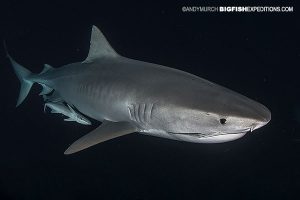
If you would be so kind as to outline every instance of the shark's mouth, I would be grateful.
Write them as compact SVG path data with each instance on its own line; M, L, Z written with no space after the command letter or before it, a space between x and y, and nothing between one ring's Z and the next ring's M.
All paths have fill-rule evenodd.
M221 132L205 133L180 133L168 132L169 134L180 135L185 135L194 136L200 138L206 138L219 136L228 135L238 135L248 133L246 132L251 131L249 127L248 129L238 130L240 131L228 132Z

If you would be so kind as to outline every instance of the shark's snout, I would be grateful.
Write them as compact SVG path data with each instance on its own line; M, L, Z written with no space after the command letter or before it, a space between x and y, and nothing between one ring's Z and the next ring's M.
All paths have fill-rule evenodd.
M259 116L256 120L256 121L253 125L251 129L252 132L254 130L260 128L267 124L271 119L271 113L269 109L262 105L261 104L261 109L259 111L258 116Z

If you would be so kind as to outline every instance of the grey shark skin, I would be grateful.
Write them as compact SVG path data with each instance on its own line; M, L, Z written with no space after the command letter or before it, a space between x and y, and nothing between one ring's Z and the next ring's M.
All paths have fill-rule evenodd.
M121 56L114 51L98 28L93 25L89 54L85 61L69 64L56 69L50 68L45 69L39 74L33 74L17 63L8 55L21 84L21 89L17 106L25 99L33 83L40 83L46 92L53 90L68 104L74 106L83 114L99 121L103 122L99 127L76 141L66 150L65 154L74 153L101 142L117 137L135 132L176 140L199 143L217 143L230 141L240 138L248 132L266 125L271 120L271 113L265 106L242 95L194 75L175 69L159 65L131 59Z

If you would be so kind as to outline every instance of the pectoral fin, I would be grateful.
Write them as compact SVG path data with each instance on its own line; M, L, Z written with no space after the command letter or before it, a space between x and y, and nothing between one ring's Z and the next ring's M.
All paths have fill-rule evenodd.
M131 124L127 122L106 122L102 124L97 128L91 132L74 142L64 153L65 154L71 154L82 150L102 142L118 137L132 133L137 131L137 128Z

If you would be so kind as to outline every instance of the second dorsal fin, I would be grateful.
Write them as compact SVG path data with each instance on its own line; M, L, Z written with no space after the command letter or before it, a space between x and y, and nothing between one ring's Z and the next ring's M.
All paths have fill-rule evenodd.
M83 63L87 63L91 62L95 59L103 57L117 57L118 55L115 51L110 45L104 36L99 29L95 26L93 26L92 29L90 44L90 48L89 51L88 56L83 62Z
M47 64L44 64L44 67L43 70L39 73L42 74L46 72L54 69L51 65Z

